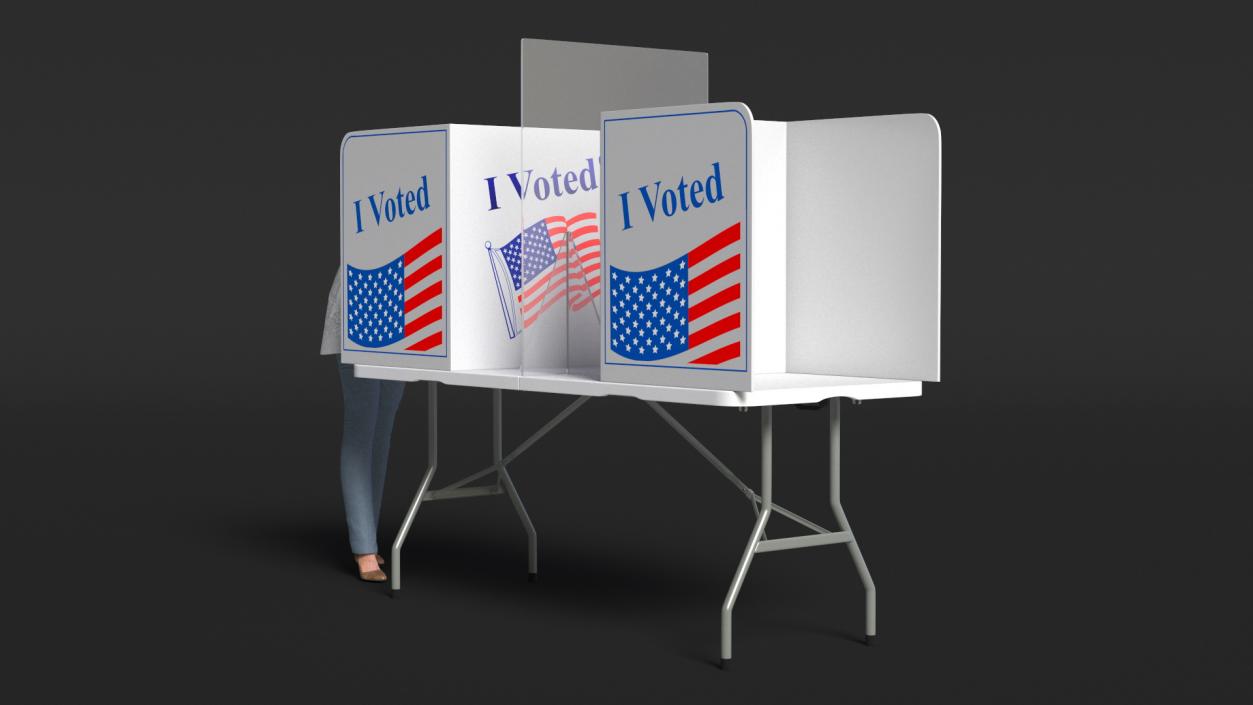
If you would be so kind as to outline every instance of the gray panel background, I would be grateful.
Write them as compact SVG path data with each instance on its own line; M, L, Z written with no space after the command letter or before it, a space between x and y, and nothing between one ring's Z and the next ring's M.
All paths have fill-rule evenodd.
M521 122L522 126L599 130L602 111L703 103L708 102L708 57L707 53L532 39L523 39L521 46Z
M666 369L657 365L678 365L686 356L641 363L608 351L602 369L602 379L625 382L749 390L748 373L712 372L716 368L746 370L752 343L747 310L751 261L745 244L751 241L750 198L751 113L741 102L667 107L662 110L622 111L604 115L606 121L625 117L701 112L706 114L654 119L605 122L603 140L605 152L603 233L605 286L610 286L609 266L633 270L649 269L679 256L734 223L741 222L742 241L726 251L740 251L744 256L742 268L736 277L744 293L737 304L744 327L745 350L740 358L710 368ZM648 221L637 189L661 179L663 188L674 187L680 178L708 177L713 161L719 161L724 200L666 218L658 209L656 222ZM624 232L619 193L631 192L633 228Z
M436 229L445 228L445 239L436 250L447 259L447 175L448 125L438 125L355 132L346 136L342 145L343 199L341 206L341 236L343 263L362 268L375 268L393 260ZM398 187L412 188L418 186L423 175L427 176L430 205L428 210L374 226L368 203L362 202L363 218L370 218L370 225L360 234L355 232L354 200L383 191L385 195L393 195ZM452 321L445 318L445 343L424 354L417 354L406 350L402 341L376 350L360 349L342 336L346 362L376 363L427 368L445 368ZM433 299L433 305L446 306L450 269L445 267L444 292ZM341 290L341 296L347 296L346 287Z
M788 372L936 381L940 380L940 134L937 120L926 114L899 115L793 122L788 124Z

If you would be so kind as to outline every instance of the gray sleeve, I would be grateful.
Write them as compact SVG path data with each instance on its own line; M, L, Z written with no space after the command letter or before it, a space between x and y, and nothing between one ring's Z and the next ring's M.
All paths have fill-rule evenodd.
M342 314L341 309L341 272L337 269L328 297L321 349L321 355L337 355L341 353Z

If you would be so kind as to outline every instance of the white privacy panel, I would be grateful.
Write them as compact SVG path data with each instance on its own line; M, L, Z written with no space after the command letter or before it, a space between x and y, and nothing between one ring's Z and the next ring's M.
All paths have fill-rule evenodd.
M941 147L938 122L928 114L899 115L789 122L787 140L787 370L794 373L940 381L940 229Z

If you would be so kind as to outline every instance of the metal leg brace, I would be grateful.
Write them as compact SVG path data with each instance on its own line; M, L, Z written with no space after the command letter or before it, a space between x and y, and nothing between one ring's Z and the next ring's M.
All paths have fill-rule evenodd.
M401 550L421 503L439 500L507 494L525 529L528 540L528 579L535 582L537 575L537 533L507 469L509 464L568 417L588 400L586 396L578 398L506 456L502 456L503 448L503 407L502 390L493 390L492 430L493 442L492 465L437 490L428 489L437 465L437 418L438 410L435 382L428 382L428 468L413 499L392 547L391 555L392 567L390 588L394 597L401 588ZM494 473L497 481L489 485L468 486L473 482Z
M839 530L831 531L774 503L772 481L773 408L761 408L761 457L762 491L760 496L749 488L670 414L655 402L645 402L725 477L750 499L757 517L723 605L721 616L721 664L727 668L732 657L732 615L735 603L754 557L758 553L843 543L847 544L865 590L866 642L872 643L876 633L876 598L874 584L840 502L840 399L831 399L829 406L829 442L830 502ZM769 540L765 535L766 526L772 513L778 513L814 532L809 535Z

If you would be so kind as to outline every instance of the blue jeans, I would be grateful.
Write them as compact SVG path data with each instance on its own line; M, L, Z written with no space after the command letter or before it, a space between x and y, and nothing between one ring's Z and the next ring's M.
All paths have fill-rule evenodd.
M344 400L344 419L340 466L340 475L351 549L354 554L377 553L377 532L394 418L404 392L404 383L353 377L353 366L340 363L339 370Z

